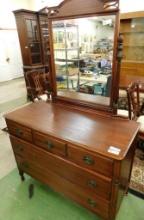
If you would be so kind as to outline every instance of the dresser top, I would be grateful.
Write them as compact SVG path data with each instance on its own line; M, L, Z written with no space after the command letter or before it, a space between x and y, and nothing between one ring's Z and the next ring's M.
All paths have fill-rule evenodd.
M62 140L64 140L69 143L72 143L78 146L89 150L113 159L122 160L125 156L129 149L134 139L137 134L139 128L139 124L134 121L131 121L123 119L107 116L100 116L92 113L88 113L77 110L64 106L58 104L41 102L36 102L38 103L33 103L12 112L5 115L5 118L25 126L46 134L49 134ZM114 147L114 149L109 147Z

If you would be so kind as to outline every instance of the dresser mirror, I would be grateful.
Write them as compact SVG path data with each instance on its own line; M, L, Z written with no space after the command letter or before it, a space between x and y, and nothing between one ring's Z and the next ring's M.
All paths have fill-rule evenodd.
M100 108L103 110L112 110L112 105L117 99L117 89L115 89L117 82L117 62L116 58L117 50L118 26L118 14L117 9L113 10L110 14L108 9L102 13L94 13L86 15L79 11L81 15L75 15L76 12L64 11L72 1L73 3L73 7L78 7L74 5L75 0L71 1L66 1L57 8L49 8L48 13L49 18L50 36L51 45L52 69L53 86L54 90L53 97L56 100L61 100L70 102L95 108ZM91 4L100 4L98 0ZM88 10L92 11L92 7ZM104 3L100 6L104 6Z

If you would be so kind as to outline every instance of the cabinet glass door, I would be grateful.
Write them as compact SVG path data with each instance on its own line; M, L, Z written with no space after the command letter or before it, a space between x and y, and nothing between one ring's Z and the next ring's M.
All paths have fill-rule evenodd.
M49 64L50 47L49 44L49 35L48 24L48 20L47 15L44 19L44 17L40 18L40 24L41 34L42 42L43 54L44 62L45 64Z
M114 38L115 20L115 15L109 16L103 16L82 18L65 20L55 21L52 22L54 45L54 55L56 75L57 95L74 99L108 105L110 104L111 88L113 61Z
M31 59L31 63L33 64L37 64L41 63L41 51L39 35L38 26L36 20L30 19L26 19L27 36L28 40L28 46L30 53Z

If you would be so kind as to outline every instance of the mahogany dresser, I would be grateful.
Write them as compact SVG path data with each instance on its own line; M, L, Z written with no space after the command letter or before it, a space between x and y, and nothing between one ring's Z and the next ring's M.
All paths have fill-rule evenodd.
M109 116L102 116L70 108L66 106L54 103L37 102L9 113L5 116L10 136L11 143L21 178L24 179L23 173L26 173L45 184L49 185L53 189L58 192L73 200L102 217L101 219L114 220L124 194L127 193L133 161L135 146L135 141L139 126L136 122Z

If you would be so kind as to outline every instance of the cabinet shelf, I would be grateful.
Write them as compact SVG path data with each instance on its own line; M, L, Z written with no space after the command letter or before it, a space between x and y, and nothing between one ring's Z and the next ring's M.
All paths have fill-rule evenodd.
M123 34L135 34L144 33L144 31L126 31L122 32L119 33Z
M140 47L144 47L144 45L123 45L123 47ZM142 48L142 49L143 49L144 48Z
M53 49L56 51L60 51L71 50L78 50L80 48L57 48Z
M143 54L144 48L144 17L135 17L135 13L124 13L122 17L124 17L123 18L120 23L120 33L122 34L123 38L123 48L124 60L122 60L121 71L121 75L125 76L128 75L136 75L138 78L138 76L143 74L144 62L143 63L144 57L144 52Z

